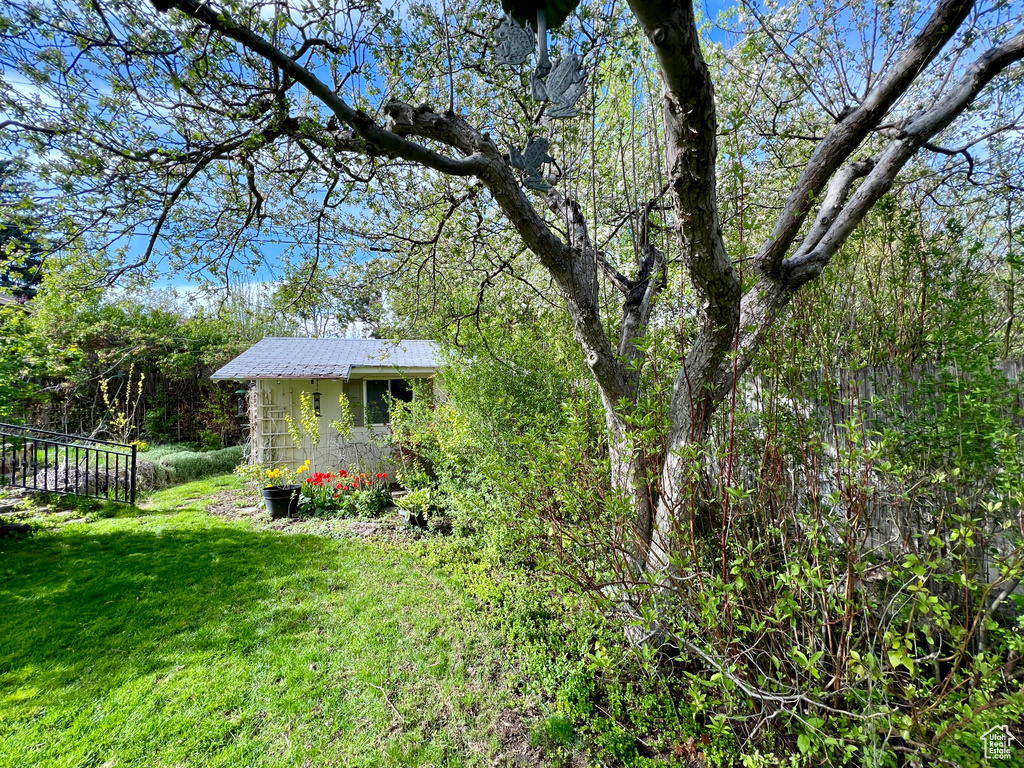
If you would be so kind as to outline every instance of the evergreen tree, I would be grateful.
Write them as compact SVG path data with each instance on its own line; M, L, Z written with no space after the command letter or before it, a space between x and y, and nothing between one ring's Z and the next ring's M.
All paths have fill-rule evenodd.
M0 165L0 290L23 303L35 297L42 277L43 246L37 236L38 221L31 211L31 200L28 186L23 180L24 167L16 160L1 160Z

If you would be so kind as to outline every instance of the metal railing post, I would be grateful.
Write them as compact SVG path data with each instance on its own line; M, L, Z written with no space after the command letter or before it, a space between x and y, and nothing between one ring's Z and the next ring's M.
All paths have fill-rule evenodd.
M136 498L136 474L137 444L133 443L131 445L131 472L129 477L130 495L130 503L133 508L135 506Z

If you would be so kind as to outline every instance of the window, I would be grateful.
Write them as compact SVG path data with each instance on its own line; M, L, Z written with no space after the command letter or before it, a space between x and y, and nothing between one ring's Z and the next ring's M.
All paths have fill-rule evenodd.
M388 379L384 380L366 380L366 405L367 423L378 424L385 424L390 421L388 410L388 393L393 400L407 403L413 401L413 393L411 385L405 379Z

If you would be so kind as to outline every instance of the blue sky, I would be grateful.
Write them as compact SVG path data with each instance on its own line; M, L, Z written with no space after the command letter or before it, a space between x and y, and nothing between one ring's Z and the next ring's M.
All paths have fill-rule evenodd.
M271 282L279 277L278 265L286 246L269 237L262 247L263 262L253 275L248 275L247 279L263 282ZM171 273L167 259L167 249L160 243L152 259L152 264L163 277L158 283L163 285L182 286L190 285L185 275ZM719 0L703 0L699 4L707 18L715 18L723 9L735 5ZM3 77L16 88L31 91L33 87L29 82L5 72ZM128 249L129 253L142 253L146 237L138 236L131 240ZM724 43L730 42L727 33L712 25L710 33L713 40ZM290 233L276 233L277 237L286 236ZM437 0L433 0L435 5L439 4ZM400 2L399 7L405 7ZM371 82L374 76L370 74Z

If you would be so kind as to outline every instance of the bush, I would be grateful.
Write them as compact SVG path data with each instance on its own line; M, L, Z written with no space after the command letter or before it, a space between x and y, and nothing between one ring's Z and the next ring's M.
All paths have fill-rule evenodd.
M383 512L387 505L390 497L386 490L382 487L375 487L357 491L355 498L355 508L358 515L366 517L374 517Z
M196 451L196 445L189 443L161 443L159 444L151 444L149 448L146 452L146 459L150 461L159 461L173 454Z
M515 359L515 376L503 376L482 356L447 367L440 373L448 401L417 400L394 411L391 427L412 492L397 504L408 511L423 509L424 496L449 514L458 535L432 552L491 613L513 654L523 690L550 710L547 730L538 734L555 748L573 732L617 764L648 766L651 753L728 766L742 753L748 764L856 764L865 753L884 763L976 764L985 731L1023 715L1024 597L1013 594L1024 576L1024 545L1018 528L1024 497L1018 390L994 364L995 352L978 344L929 367L881 370L896 381L888 390L881 375L864 398L854 379L813 365L793 371L790 353L766 360L750 390L737 389L734 407L716 414L709 456L693 454L692 467L729 467L712 481L695 473L684 484L693 491L678 513L680 545L671 562L679 593L666 601L659 583L636 582L620 564L618 497L608 488L607 442L585 379L566 370L550 388L555 405L537 395L551 378ZM672 379L666 376L632 418L640 441L658 451ZM650 642L632 648L622 638L640 628L664 632L664 659ZM678 364L651 347L651 377ZM619 598L622 583L634 589L632 603ZM707 522L728 515L725 532ZM584 594L600 609L585 615Z
M199 447L205 451L219 450L222 444L219 433L211 430L201 430L198 435Z
M234 446L219 450L207 452L196 452L186 451L169 454L160 459L160 463L170 470L175 480L180 481L191 481L214 475L232 471L243 459L242 446Z

